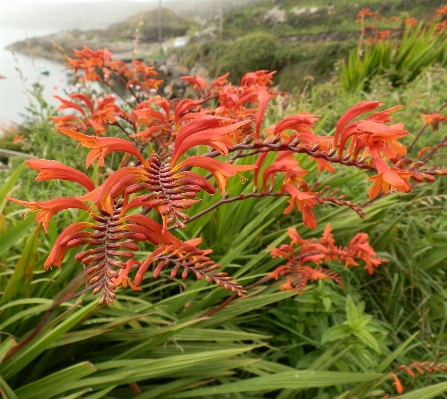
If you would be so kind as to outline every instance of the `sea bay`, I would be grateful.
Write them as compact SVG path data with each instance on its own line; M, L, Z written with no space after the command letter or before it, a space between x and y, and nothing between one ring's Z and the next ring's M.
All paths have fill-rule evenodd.
M4 77L0 81L0 124L4 126L13 123L19 123L25 120L26 107L28 107L33 98L30 94L34 83L40 83L43 87L43 95L46 101L51 105L58 106L58 101L52 96L57 95L63 95L64 91L68 88L69 80L66 75L65 66L61 63L59 63L38 57L34 57L31 50L29 55L19 54L15 54L8 50L7 46L17 41L24 40L30 37L42 37L56 32L58 30L42 29L27 31L20 29L6 28L2 27L0 38L0 74ZM44 76L39 69L39 67L46 69L50 73Z

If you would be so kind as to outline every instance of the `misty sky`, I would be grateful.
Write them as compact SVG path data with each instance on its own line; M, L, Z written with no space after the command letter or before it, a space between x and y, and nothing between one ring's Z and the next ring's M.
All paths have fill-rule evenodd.
M105 29L111 24L118 22L144 11L157 8L160 0L41 0L0 0L0 26L7 28L36 30L37 29L73 29L77 28L82 30L99 29ZM178 11L187 7L192 10L216 5L223 0L163 0L161 5Z

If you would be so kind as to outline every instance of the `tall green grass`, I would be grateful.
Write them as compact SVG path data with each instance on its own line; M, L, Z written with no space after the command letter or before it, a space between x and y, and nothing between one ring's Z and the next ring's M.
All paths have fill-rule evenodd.
M384 397L388 393L393 397L421 399L444 397L447 389L443 372L412 377L398 374L407 390L401 396L395 393L391 374L399 365L422 361L446 362L446 293L444 284L447 268L445 245L447 186L441 178L434 185L422 184L409 195L393 194L376 200L365 209L365 220L346 208L320 207L316 231L305 229L297 215L282 216L284 204L272 198L252 199L230 203L189 224L182 238L201 236L205 245L216 249L211 256L244 285L253 283L277 266L279 260L270 258L268 246L277 246L286 241L286 227L295 226L303 237L320 236L327 221L332 224L337 241L343 246L358 231L368 231L373 247L389 260L372 278L362 269L345 269L339 264L331 264L346 280L346 292L326 281L312 284L302 297L280 291L278 286L260 286L257 295L222 306L231 293L193 280L171 279L165 271L158 280L146 278L142 293L121 289L113 305L98 307L96 300L87 292L82 267L69 252L61 269L43 271L43 263L61 228L74 219L82 220L82 213L63 213L51 223L48 235L43 235L31 215L23 219L17 206L4 201L10 193L32 199L39 189L39 197L68 196L74 188L68 183L41 182L38 187L33 180L34 172L26 171L21 160L13 160L16 169L4 173L0 193L0 212L4 224L0 232L0 391L5 398L187 398L286 398L309 399ZM445 69L430 69L409 84L394 88L387 84L387 78L374 77L376 92L347 94L340 83L314 87L311 97L302 97L287 112L309 111L323 115L317 127L319 134L332 132L337 118L355 102L365 99L384 99L387 107L402 102L406 106L393 116L395 122L405 122L408 129L416 133L421 123L416 116L425 109L436 109L447 100L443 86L447 79ZM323 185L344 189L355 202L364 203L368 188L363 171L340 168L338 175L322 175ZM30 137L36 156L54 158L63 145L48 123L32 126ZM230 196L253 190L253 183L235 179L228 186ZM77 149L65 146L64 162L78 168ZM198 212L212 205L220 198L205 197L192 209ZM446 134L443 125L435 136L427 129L420 146ZM272 108L267 118L273 123L280 112ZM307 160L303 155L299 162L305 169Z
M421 21L415 28L408 26L404 31L401 38L373 43L351 50L347 61L342 67L342 78L345 90L352 92L359 90L370 91L372 87L372 78L376 75L385 75L394 87L413 81L425 68L436 63L444 66L446 62L445 52L447 44L445 32L436 33L436 23L426 28Z

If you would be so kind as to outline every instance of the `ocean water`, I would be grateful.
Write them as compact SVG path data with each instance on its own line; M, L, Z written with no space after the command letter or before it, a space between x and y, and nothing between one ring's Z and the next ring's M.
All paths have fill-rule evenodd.
M65 66L60 63L50 61L45 59L19 54L14 54L6 48L9 44L32 37L46 36L56 31L42 29L30 31L2 27L0 38L0 74L6 78L0 80L0 126L15 123L19 123L25 120L26 107L30 105L31 97L29 93L35 82L42 84L44 88L44 97L48 103L57 106L59 102L52 96L57 95L64 96L64 92L68 87L69 80L66 75ZM43 67L49 71L49 75L42 75L38 67Z
M125 19L146 10L155 10L160 4L160 0L69 0L65 1L55 0L0 0L0 74L7 79L0 79L0 132L2 125L10 123L20 123L24 121L25 108L29 105L30 97L29 92L36 81L44 86L44 97L48 103L56 106L60 103L52 97L56 94L65 97L63 92L69 89L64 65L44 59L21 54L13 54L5 48L10 44L30 38L47 36L65 29L70 30L75 28L83 30L96 29L103 29L111 24ZM200 3L200 9L207 7L212 11L216 8L217 0L163 0L163 6L178 12L187 10L196 10ZM47 76L42 75L39 70L40 64L51 73ZM250 0L237 0L244 3Z

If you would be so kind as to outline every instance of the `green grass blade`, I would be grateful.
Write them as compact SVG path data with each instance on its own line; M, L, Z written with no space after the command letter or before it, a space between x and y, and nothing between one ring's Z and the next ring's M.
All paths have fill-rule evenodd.
M18 389L17 392L20 398L28 399L53 397L55 395L66 391L64 385L80 379L95 372L96 368L90 363L84 362L57 372L26 385Z
M25 162L24 162L18 166L14 171L7 179L5 183L0 187L0 215L4 210L7 202L6 197L7 196L13 191L15 183L19 178L25 166Z
M31 284L33 277L33 272L37 256L37 249L41 227L41 224L38 224L28 239L23 250L20 258L16 265L13 273L8 282L0 301L0 306L17 298L26 298L30 296L31 292ZM2 316L7 317L4 313ZM7 311L6 314L11 313Z
M0 367L0 374L11 377L18 373L28 364L32 361L39 355L47 349L49 345L72 328L87 316L94 308L98 306L97 302L94 301L72 314L68 314L63 321L62 321L50 331L45 331L39 335L26 346L25 346L12 357L6 360Z
M447 249L446 247L442 247L438 249L431 252L424 260L421 264L423 270L426 271L436 266L441 264L447 257Z
M266 390L274 390L287 388L296 389L304 389L354 383L375 380L384 376L380 374L347 373L320 371L297 370L293 372L286 372L258 377L214 387L201 388L186 392L169 395L165 398L173 399L182 398L192 398L210 395L218 395L242 392L254 392Z
M62 397L61 399L75 399L80 397L87 393L91 392L91 390L92 389L88 388L83 390L79 392L77 392L77 393Z
M4 378L0 377L0 392L3 399L19 399L19 398L9 386L3 379Z
M26 236L30 226L35 223L35 219L33 215L29 215L22 221L16 224L0 235L0 254L5 252L20 240L24 236Z
M112 386L94 393L90 395L84 396L84 399L98 399L102 398L115 388L117 386Z
M389 399L429 399L434 398L443 393L447 391L447 382L444 382L431 386L416 390L406 394L395 396Z
M16 340L10 336L8 336L0 345L0 363L1 363L4 357L9 350L17 344Z
M375 370L375 372L379 373L384 372L399 355L403 352L419 333L420 332L418 332L414 334L402 344L382 361Z
M403 352L419 333L419 332L414 334L394 351L389 355L379 364L375 370L375 372L380 373L384 372L399 355ZM371 382L366 382L359 385L351 391L349 393L349 397L357 397L362 391L367 392L371 389Z
M201 322L199 327L207 327L221 324L228 320L232 320L242 314L282 300L297 294L290 291L283 291L278 293L273 293L265 295L260 295L246 299L241 300L230 305L224 309L216 313L210 318Z

